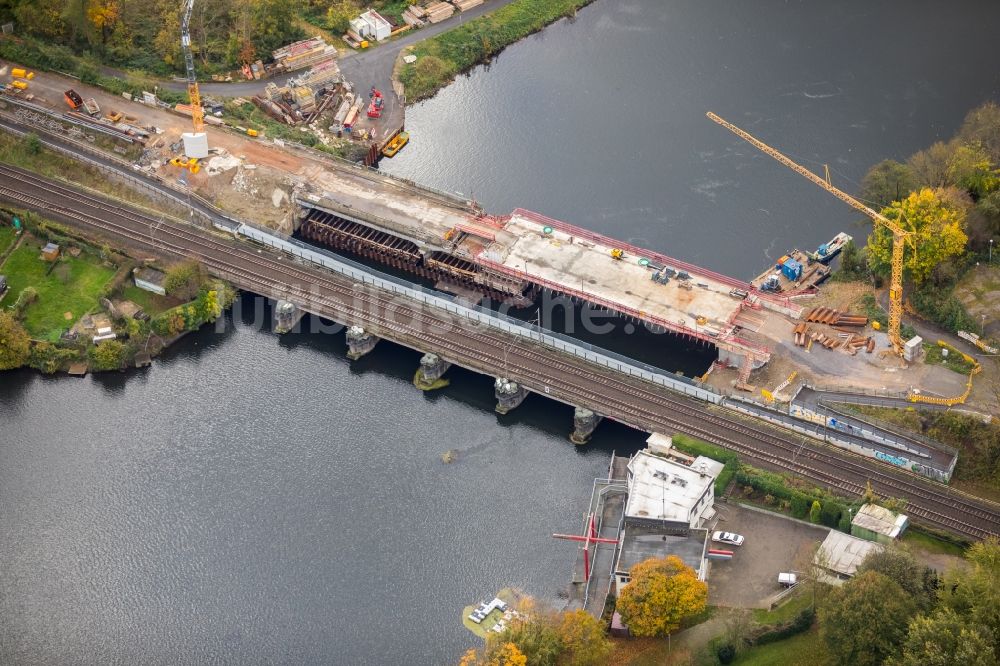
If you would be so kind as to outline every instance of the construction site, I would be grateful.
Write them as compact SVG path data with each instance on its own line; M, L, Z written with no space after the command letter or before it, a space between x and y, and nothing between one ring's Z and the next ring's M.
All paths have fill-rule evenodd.
M539 299L550 295L608 313L629 324L626 335L638 328L663 336L664 344L696 345L710 351L712 361L694 379L714 388L779 399L796 375L800 382L829 383L903 395L913 401L955 405L969 398L976 367L966 378L945 368L922 365L923 341L901 339L902 253L907 233L877 213L803 167L712 113L711 119L893 232L894 242L887 326L850 310L855 301L816 305L832 260L851 237L841 233L812 253L792 249L750 282L728 276L523 209L500 215L487 214L476 202L420 187L224 120L224 106L201 97L187 30L194 0L186 0L182 26L189 104L167 105L150 96L118 98L52 74L38 74L14 66L2 106L16 118L123 157L139 168L257 224L406 275L426 286L460 296L467 301L536 310L536 324L544 326ZM336 50L319 37L276 48L271 65L248 69L252 77L286 74L282 83L271 81L249 101L276 121L337 141L350 136L367 144L366 167L375 165L384 149L393 154L407 142L406 132L382 130L385 141L375 140L371 123L381 120L386 98L375 86L360 95L341 73Z

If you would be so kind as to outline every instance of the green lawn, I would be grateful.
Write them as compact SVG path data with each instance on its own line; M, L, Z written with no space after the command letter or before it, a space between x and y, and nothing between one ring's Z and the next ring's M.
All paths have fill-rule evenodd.
M65 257L47 274L50 264L39 259L40 246L36 240L25 242L9 256L0 271L7 276L10 290L1 302L0 306L9 306L15 302L22 289L31 285L38 293L38 299L26 309L23 324L33 338L55 341L81 316L96 307L99 294L114 274L116 270L101 265L93 258L83 254L79 258ZM73 314L68 320L64 314L68 312Z
M927 552L962 557L966 549L959 545L936 537L932 535L911 527L906 531L901 540L904 543L911 545Z
M11 226L0 226L0 257L12 245L16 237L14 228Z
M812 595L810 590L806 590L804 585L800 585L780 606L771 611L756 608L752 611L755 622L765 625L776 625L789 622L801 612L810 606L812 602Z
M809 631L784 640L757 647L750 648L737 657L732 664L740 666L824 666L829 663L826 653L826 648L821 639L817 629Z
M122 298L133 302L140 306L148 315L154 316L180 304L178 300L150 292L135 286L133 282L122 289Z

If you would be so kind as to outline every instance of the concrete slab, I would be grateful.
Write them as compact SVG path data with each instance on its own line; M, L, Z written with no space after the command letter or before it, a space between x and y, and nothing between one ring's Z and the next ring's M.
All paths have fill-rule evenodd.
M732 560L727 561L711 560L708 578L710 604L731 607L766 607L768 598L782 589L777 582L778 572L805 571L817 547L831 530L733 505L717 503L715 507L721 518L712 530L725 530L743 535L746 539L743 546L732 547L713 544L717 547L733 550L735 554Z
M741 298L729 295L733 287L701 274L692 274L690 280L671 278L666 285L652 281L653 268L639 264L640 257L628 254L618 261L611 256L614 240L604 243L581 237L563 229L553 228L547 233L543 224L515 213L505 227L515 239L508 246L502 263L506 267L563 287L570 293L580 293L620 305L648 316L711 335L722 335L729 327L730 320L739 310ZM705 318L707 322L699 325L699 317Z

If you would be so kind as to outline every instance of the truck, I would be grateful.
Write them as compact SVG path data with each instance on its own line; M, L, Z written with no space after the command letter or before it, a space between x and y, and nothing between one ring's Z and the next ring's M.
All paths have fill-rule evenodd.
M15 78L20 79L32 80L35 76L35 72L28 71L22 68L13 68L11 71L11 76Z

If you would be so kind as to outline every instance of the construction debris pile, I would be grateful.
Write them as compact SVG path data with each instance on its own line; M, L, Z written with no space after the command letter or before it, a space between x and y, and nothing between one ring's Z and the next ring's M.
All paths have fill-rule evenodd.
M315 37L286 45L273 51L272 56L277 70L289 72L306 68L337 57L337 50L332 46L328 45L322 37Z
M798 346L810 349L814 342L830 350L840 349L851 355L855 355L863 347L867 353L871 353L875 346L875 339L870 336L862 336L843 327L862 328L868 324L868 317L861 315L855 315L824 307L813 307L804 317L805 321L800 323L793 329L794 343ZM829 333L814 329L807 324L814 323L831 326L837 333Z
M274 119L287 124L311 123L318 119L320 115L329 109L339 109L345 105L349 108L355 99L349 83L345 82L335 58L327 57L296 77L289 79L286 86L280 87L273 82L267 83L263 96L255 96L252 102Z

